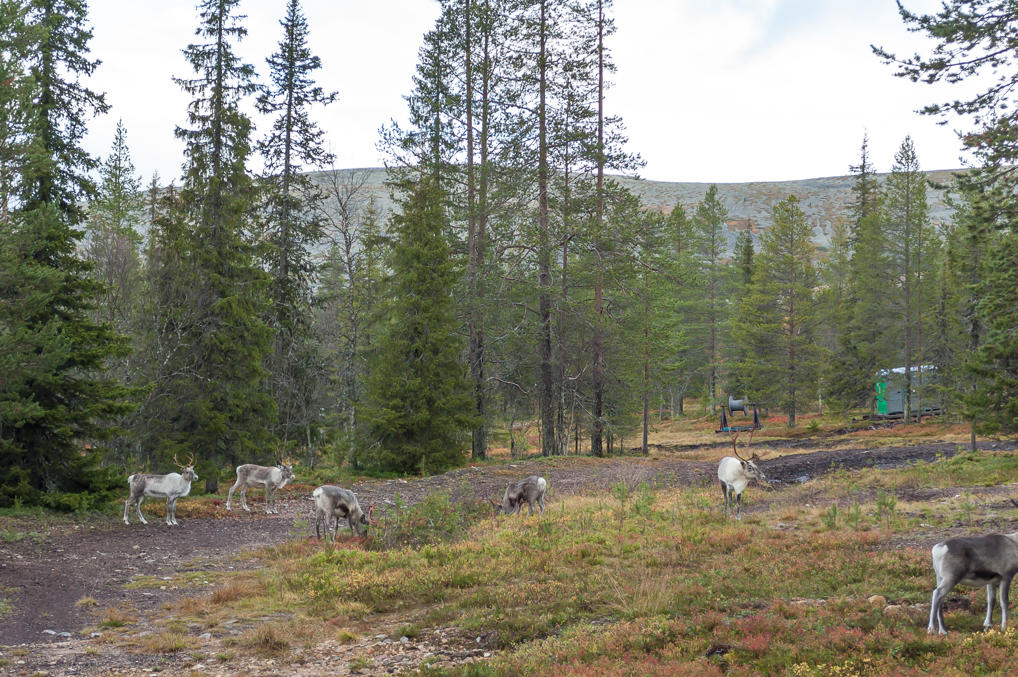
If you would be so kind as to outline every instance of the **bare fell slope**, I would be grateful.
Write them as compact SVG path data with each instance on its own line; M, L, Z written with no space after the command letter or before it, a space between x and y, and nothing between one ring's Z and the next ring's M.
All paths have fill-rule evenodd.
M830 245L832 227L840 220L848 220L854 176L839 176L788 181L732 183L717 183L719 195L728 213L727 233L728 249L732 250L738 231L748 229L755 235L770 226L773 205L791 195L797 196L806 215L814 227L814 241L823 249ZM672 182L612 177L639 196L646 208L668 213L679 203L689 212L695 208L711 184L698 182ZM343 185L363 184L358 201L365 205L371 197L383 216L391 210L392 204L386 185L387 171L381 168L337 170L337 180ZM951 213L944 190L936 187L950 183L956 170L936 170L926 172L931 184L928 193L931 223L937 224L949 221ZM322 185L334 183L329 171L312 175ZM877 174L882 183L888 174Z

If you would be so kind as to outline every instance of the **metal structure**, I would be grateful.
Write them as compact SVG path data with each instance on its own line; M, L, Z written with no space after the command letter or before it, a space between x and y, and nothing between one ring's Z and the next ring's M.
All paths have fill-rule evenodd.
M721 418L720 427L714 432L719 433L725 432L730 433L736 433L746 431L755 431L763 428L759 418L756 404L748 403L745 399L737 400L729 396L727 405L722 405L721 410ZM740 412L748 416L750 407L752 407L752 423L749 425L731 425L729 422L729 416L735 412Z

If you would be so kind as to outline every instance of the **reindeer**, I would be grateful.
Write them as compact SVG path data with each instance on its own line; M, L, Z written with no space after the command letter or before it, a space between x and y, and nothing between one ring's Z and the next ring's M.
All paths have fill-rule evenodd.
M727 456L721 459L718 469L718 477L723 489L725 514L730 515L731 506L735 504L736 518L741 520L741 495L749 482L754 479L763 482L767 482L765 476L755 463L760 459L755 453L748 459L742 457L737 450L738 433L732 436L733 452L735 456ZM769 488L768 484L763 485Z
M352 535L362 536L366 534L367 527L372 525L370 516L375 506L371 506L366 514L362 510L356 496L352 491L332 485L323 485L313 490L312 497L316 505L316 537L321 538L319 526L324 520L324 533L328 536L330 520L335 519L333 531L333 541L335 540L340 518L346 517Z
M1001 611L1001 630L1006 630L1008 615L1008 598L1011 581L1018 571L1018 532L1008 534L994 534L972 537L955 537L934 545L931 551L937 586L932 593L931 608L927 631L932 634L936 628L940 634L947 634L944 624L942 606L946 595L959 583L970 586L986 586L987 608L983 626L986 630L991 629L995 587Z
M544 509L544 498L547 487L547 481L542 477L532 475L520 481L508 485L503 496L502 503L497 503L492 499L488 499L496 511L508 514L514 514L521 511L523 500L529 504L529 514L533 516L535 502L539 505L542 516Z
M265 498L266 514L279 513L273 509L273 501L275 491L284 487L288 481L295 479L292 463L277 459L279 463L274 466L264 466L252 464L244 464L236 467L236 483L229 489L226 510L231 510L231 501L235 490L240 487L243 510L250 512L250 508L246 505L246 491L247 487L264 486L266 494Z
M177 525L175 514L177 498L188 495L192 482L197 481L198 477L194 470L195 461L192 454L186 464L180 464L175 455L174 462L183 472L160 475L137 473L128 477L130 492L129 498L125 502L125 506L123 518L125 524L129 524L128 517L128 509L133 502L136 506L137 517L144 524L148 524L141 512L140 508L144 497L166 498L166 525Z

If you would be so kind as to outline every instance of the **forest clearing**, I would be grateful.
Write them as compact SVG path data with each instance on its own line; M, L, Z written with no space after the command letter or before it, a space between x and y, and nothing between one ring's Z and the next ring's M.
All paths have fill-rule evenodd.
M381 513L366 539L351 538L344 528L335 545L314 539L309 484L286 487L276 496L281 515L263 515L262 491L250 492L251 513L224 511L222 496L184 498L177 507L181 526L121 524L116 504L104 515L56 517L27 514L0 516L3 575L0 672L13 675L186 674L194 675L347 674L535 674L554 669L563 674L831 674L901 674L1002 669L1018 644L1014 632L979 634L984 591L958 587L947 600L948 638L927 637L925 625L934 580L928 547L952 535L1014 530L1018 524L1016 445L1010 441L981 441L978 453L964 450L962 427L931 424L829 432L788 439L784 430L752 444L775 491L749 485L742 521L724 518L715 471L730 439L688 424L662 426L653 440L683 438L684 444L655 445L653 454L599 459L573 456L492 462L421 479L365 479L352 485L364 505L375 504ZM549 479L548 509L544 516L494 517L485 500L499 495L508 482L534 472ZM163 505L145 505L149 516L162 516Z

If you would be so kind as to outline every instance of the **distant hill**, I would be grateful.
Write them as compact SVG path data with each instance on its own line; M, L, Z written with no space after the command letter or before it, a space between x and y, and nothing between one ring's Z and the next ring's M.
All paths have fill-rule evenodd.
M799 198L804 211L815 228L815 241L820 248L829 246L832 225L840 219L846 219L851 198L852 175L776 182L718 183L719 195L728 212L728 249L732 250L738 231L748 229L756 235L771 225L771 214L773 205L793 194ZM640 197L647 208L669 213L677 203L692 212L711 184L705 183L653 181L620 177L612 177ZM380 168L338 170L345 180L357 175L364 179L363 191L368 196L374 196L379 209L386 214L392 206L385 184L387 171ZM938 223L949 221L951 212L943 191L931 187L928 192L931 222ZM925 172L933 184L941 185L949 183L956 170L937 170ZM312 175L319 181L325 181L325 172ZM879 174L877 179L884 181L889 174Z

